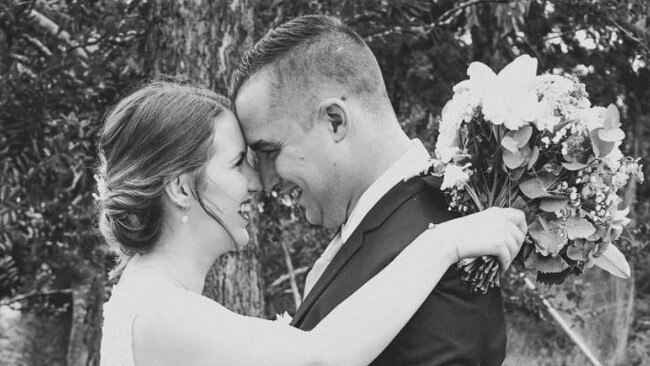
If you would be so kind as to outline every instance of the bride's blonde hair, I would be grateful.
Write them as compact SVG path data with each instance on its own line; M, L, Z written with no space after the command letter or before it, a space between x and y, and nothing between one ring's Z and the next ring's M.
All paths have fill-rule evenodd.
M145 85L119 102L108 114L98 140L99 163L96 169L96 178L98 182L99 230L109 245L119 251L118 264L110 273L111 278L119 276L133 254L149 252L160 235L163 221L163 196L167 182L184 173L192 173L194 178L193 194L205 211L222 225L229 234L229 230L201 197L204 167L212 154L212 146L215 129L214 119L225 109L231 109L229 101L224 97L206 89L174 81L154 81Z

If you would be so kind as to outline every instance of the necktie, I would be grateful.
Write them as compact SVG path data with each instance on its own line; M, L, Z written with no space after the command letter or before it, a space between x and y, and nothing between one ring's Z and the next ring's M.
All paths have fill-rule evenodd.
M322 275L332 260L343 244L340 228L337 233L328 245L322 255L317 259L312 268L306 277L304 293L303 298L306 298L308 294L318 280Z

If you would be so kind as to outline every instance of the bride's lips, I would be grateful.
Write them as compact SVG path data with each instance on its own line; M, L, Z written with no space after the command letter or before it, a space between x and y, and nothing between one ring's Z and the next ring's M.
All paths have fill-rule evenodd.
M250 221L252 206L252 199L250 198L240 204L240 207L238 211L239 215L247 221Z

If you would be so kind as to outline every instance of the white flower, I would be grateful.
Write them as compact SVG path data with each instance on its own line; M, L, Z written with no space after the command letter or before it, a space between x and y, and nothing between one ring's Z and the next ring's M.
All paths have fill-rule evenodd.
M503 124L507 129L516 130L525 125L535 121L539 108L537 96L531 89L532 83L536 76L537 60L527 55L522 55L508 65L497 74L484 64L479 62L473 62L468 69L469 81L459 84L456 89L462 90L467 89L481 96L482 111L485 118L494 124L499 125Z
M288 313L286 310L284 313L280 314L276 314L276 318L275 321L283 324L290 325L292 318Z
M455 187L460 189L466 184L469 179L471 175L471 171L468 170L471 166L471 162L461 167L457 165L451 164L446 166L446 167L442 184L440 188L442 190L449 189Z
M627 184L629 177L625 172L621 171L617 171L616 173L612 175L612 184L616 190L617 190L623 187Z
M451 100L446 103L441 113L442 118L440 125L440 130L458 130L463 122L469 122L474 115L475 110L480 104L480 98L476 95L470 92L463 92L461 93L456 93Z
M554 100L571 93L575 90L574 82L568 78L560 75L546 74L541 75L537 76L536 75L533 88L539 93L544 95L544 99Z
M606 108L598 106L586 109L580 111L579 118L582 123L588 127L589 131L604 127L604 123L606 111Z
M95 174L94 177L95 181L96 181L98 193L96 194L94 193L92 194L95 200L101 202L107 199L108 197L108 189L106 184L105 179L97 174Z
M552 131L554 127L555 126L561 122L561 117L555 115L551 113L542 113L543 116L537 119L536 124L537 128L540 130L545 130Z
M456 147L443 147L439 148L437 147L435 151L436 156L441 162L445 163L449 163L455 156L461 152L460 148Z
M461 97L454 96L454 98L447 103L443 109L442 114L442 120L439 129L439 134L436 143L435 149L437 157L444 163L448 163L452 159L454 155L460 151L460 146L461 142L460 135L460 128L463 121L469 121L473 115L475 106L473 106Z
M554 127L563 120L568 121L579 119L584 110L589 108L591 104L586 95L583 84L578 81L566 76L547 74L536 76L532 88L540 100L539 105L538 117L535 123L540 130L547 130L552 131Z
M413 178L418 176L422 176L426 174L430 174L438 177L443 175L446 164L438 159L431 158L426 161L416 165L412 171L408 173L404 176L403 181L407 181Z

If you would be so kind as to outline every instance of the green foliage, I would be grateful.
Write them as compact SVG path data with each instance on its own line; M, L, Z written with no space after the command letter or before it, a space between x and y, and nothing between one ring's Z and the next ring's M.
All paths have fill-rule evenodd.
M33 12L33 4L25 1L0 5L0 43L3 62L0 77L0 172L0 264L0 296L69 288L71 281L83 280L103 268L104 251L94 230L93 169L95 162L95 141L103 110L138 76L131 53L141 22L131 11L117 2L105 5L55 3L38 10L40 15L57 24L67 25L61 32L49 33ZM60 38L63 31L71 35L67 42Z

